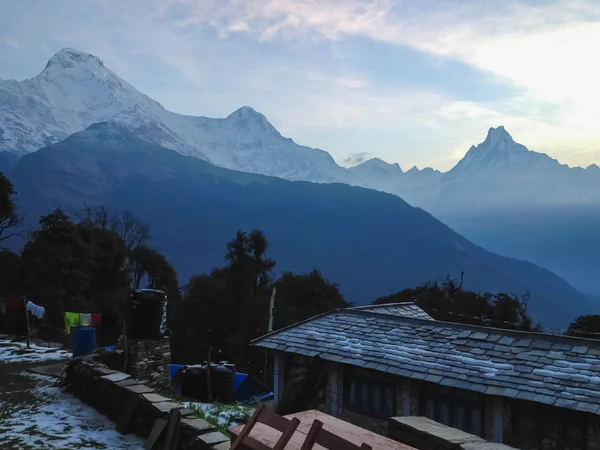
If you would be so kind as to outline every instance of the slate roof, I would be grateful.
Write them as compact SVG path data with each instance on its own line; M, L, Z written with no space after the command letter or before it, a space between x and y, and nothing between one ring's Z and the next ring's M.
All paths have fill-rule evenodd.
M375 305L371 305L349 308L353 310L366 311L398 316L429 320L434 320L432 317L412 302L401 302L403 303L398 303Z
M537 402L600 415L600 341L562 336L504 330L406 317L362 309L348 308L324 314L258 338L252 344L256 346L313 357L317 355L326 360L367 368L395 375L488 394Z

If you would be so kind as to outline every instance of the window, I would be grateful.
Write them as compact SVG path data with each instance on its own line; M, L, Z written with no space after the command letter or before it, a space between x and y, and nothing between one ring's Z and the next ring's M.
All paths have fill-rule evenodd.
M351 368L344 373L344 405L348 409L365 414L377 417L388 418L395 415L395 390L393 384L383 379L379 374Z
M483 437L484 431L483 420L484 422L484 414L483 403L478 395L467 391L455 390L439 386L431 385L426 385L421 389L420 398L420 414L445 425L462 430L469 433Z

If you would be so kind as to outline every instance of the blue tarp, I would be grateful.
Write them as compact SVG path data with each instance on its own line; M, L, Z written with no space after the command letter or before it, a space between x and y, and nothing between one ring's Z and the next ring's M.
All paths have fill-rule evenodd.
M241 403L252 403L258 400L268 399L274 395L269 388L265 386L251 376L241 373L236 373L234 384L236 402ZM237 383L239 378L239 384Z
M247 374L237 372L235 373L234 382L234 391L237 391L239 387L242 383L248 376Z
M236 372L234 378L234 389L236 402L241 403L252 403L256 401L265 400L272 398L274 394L265 386L249 375L244 373ZM170 364L170 377L174 378L178 370L185 367L184 365ZM181 384L178 387L178 392L181 392Z

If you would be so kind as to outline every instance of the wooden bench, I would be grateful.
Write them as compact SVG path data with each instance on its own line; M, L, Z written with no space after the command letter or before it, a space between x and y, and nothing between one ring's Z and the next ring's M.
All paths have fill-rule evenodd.
M315 419L300 450L312 450L316 443L329 450L372 450L371 446L365 443L363 443L359 446L323 428L323 422L319 420Z
M231 446L230 450L236 450L245 447L254 450L283 450L294 434L300 422L298 418L288 419L278 415L266 409L265 405L261 404L256 410L248 422L241 431ZM257 423L261 423L275 429L282 433L273 447L267 445L250 436L250 433Z

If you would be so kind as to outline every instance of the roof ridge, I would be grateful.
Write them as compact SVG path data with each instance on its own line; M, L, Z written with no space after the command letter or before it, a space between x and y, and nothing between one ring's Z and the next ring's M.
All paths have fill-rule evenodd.
M373 304L358 306L351 307L349 308L344 308L346 309L361 310L365 310L373 308L382 307L396 306L407 305L413 305L417 307L422 310L414 301L407 301L405 302L386 303L384 304Z
M582 342L600 347L600 340L596 339L587 338L539 332L489 327L484 326L437 320L433 321L425 319L395 315L384 314L373 311L355 309L353 308L347 308L345 309L340 309L330 312L334 313L339 312L346 312L352 314L374 316L388 320L403 321L421 323L425 325L435 326L439 327L448 326L456 328L471 329L478 331L485 331L489 334L507 334L538 339L548 338L552 340L571 341Z
M250 344L253 344L261 340L272 336L297 326L325 316L331 314L344 310L344 308L340 308L333 310L313 316L304 320L294 323L282 328L273 331L260 336L250 341ZM345 309L350 309L349 307Z

